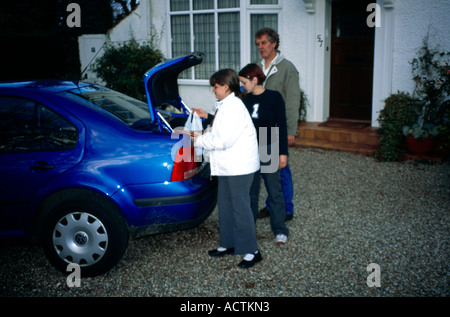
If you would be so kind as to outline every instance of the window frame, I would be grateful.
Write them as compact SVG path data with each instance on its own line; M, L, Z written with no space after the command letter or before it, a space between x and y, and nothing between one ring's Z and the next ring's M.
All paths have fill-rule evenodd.
M80 131L78 126L68 118L49 106L35 99L26 96L11 94L1 94L0 98L9 98L19 100L29 103L32 108L31 126L29 129L30 135L33 139L37 139L37 137L32 135L38 134L42 130L48 133L50 129L44 125L36 125L41 119L45 121L42 116L46 111L50 114L66 124L65 128L58 127L61 134L65 129L67 133L75 133L75 136L70 140L72 145L64 147L58 148L46 147L42 148L32 147L34 148L8 150L0 149L0 154L32 153L45 152L54 152L73 151L78 147L80 139ZM27 133L25 133L25 139L29 139ZM45 133L42 133L38 136L45 136ZM75 130L69 132L69 128ZM53 131L59 131L54 129L51 127ZM52 120L50 121L53 123L56 121ZM46 137L43 139L52 139Z
M171 20L172 16L189 15L190 39L190 52L196 51L194 47L194 20L193 16L196 14L214 14L214 25L215 41L214 45L215 49L215 69L218 70L219 66L219 50L218 31L218 14L223 13L238 12L240 19L240 41L241 45L240 56L240 68L251 62L251 45L255 45L253 34L250 35L251 15L258 14L273 14L277 15L278 33L281 33L282 7L283 0L278 0L278 4L260 5L250 4L250 0L240 0L238 8L217 9L217 0L214 0L214 9L193 10L193 0L189 0L189 11L170 11L170 1L166 2L168 32L168 38L167 36L169 54L170 58L174 58L172 47L172 37ZM201 79L195 79L194 67L190 71L190 79L178 79L180 84L196 86L194 85L209 86L209 80Z

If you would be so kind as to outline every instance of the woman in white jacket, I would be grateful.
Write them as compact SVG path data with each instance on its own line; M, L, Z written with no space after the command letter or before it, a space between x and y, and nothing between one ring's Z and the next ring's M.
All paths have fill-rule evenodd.
M260 168L256 131L247 109L240 98L240 87L239 78L236 72L230 69L224 69L217 72L211 76L210 83L218 101L215 115L209 129L204 134L193 137L194 145L208 150L210 159L211 174L218 177L218 198L220 247L209 252L209 256L218 257L227 254L244 254L244 259L237 265L242 268L248 268L263 259L257 247L255 223L250 204L250 190L255 172ZM201 116L205 114L195 109Z

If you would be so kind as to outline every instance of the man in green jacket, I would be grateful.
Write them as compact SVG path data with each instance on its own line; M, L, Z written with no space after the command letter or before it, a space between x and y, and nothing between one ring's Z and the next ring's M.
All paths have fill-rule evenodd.
M288 145L292 147L295 143L295 138L298 133L298 126L301 92L299 84L299 74L295 66L278 51L280 41L278 33L272 29L268 28L263 28L255 33L256 44L261 57L263 58L261 62L262 68L267 78L263 84L265 88L278 91L281 93L285 102L287 123ZM287 166L281 170L281 179L286 206L286 220L291 220L293 217L293 187L291 171L288 163ZM266 207L261 210L258 215L259 218L268 217L270 208L266 199Z

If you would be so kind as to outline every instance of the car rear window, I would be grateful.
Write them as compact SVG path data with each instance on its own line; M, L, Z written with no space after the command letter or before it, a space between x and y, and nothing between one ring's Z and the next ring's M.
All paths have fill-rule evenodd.
M92 107L94 105L108 112L127 124L131 128L139 130L152 130L152 123L148 105L141 101L121 93L112 90L104 89L88 89L84 88L73 90L69 92L64 92L61 94L78 102L82 102L86 105Z
M82 94L83 97L102 108L113 114L131 126L136 122L140 120L150 120L150 115L148 105L145 103L117 92L109 91L95 91L93 92L86 92Z

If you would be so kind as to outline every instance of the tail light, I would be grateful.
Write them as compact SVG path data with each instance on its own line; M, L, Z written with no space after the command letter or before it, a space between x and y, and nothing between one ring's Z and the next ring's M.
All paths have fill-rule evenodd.
M190 178L194 176L198 173L198 163L195 158L195 151L193 146L188 147L181 147L177 153L174 164L171 177L171 181L182 181Z

